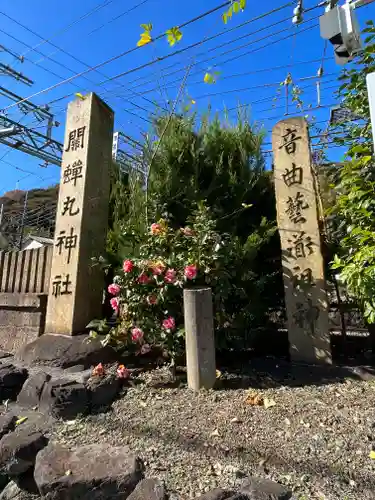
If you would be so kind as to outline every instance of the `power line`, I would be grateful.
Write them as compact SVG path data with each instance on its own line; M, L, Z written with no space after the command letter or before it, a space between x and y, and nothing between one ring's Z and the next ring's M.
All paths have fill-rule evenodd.
M106 60L81 72L75 74L68 78L42 90L26 98L26 99L30 99L36 96L50 91L56 88L77 78L85 75L121 58L142 48L141 46L136 46ZM180 25L180 29L181 28L185 27L217 11L230 4L231 4L231 0L228 0L222 4L199 15L191 19ZM165 37L165 33L161 33L161 34L152 39L151 42L152 43L160 39ZM20 23L1 11L0 13L4 15L18 24ZM9 106L4 109L9 109L17 104L17 103Z
M239 58L256 52L263 49L274 45L289 38L295 34L294 33L283 37L265 44L252 50L246 52L236 57L228 59L216 64L212 67L217 67L220 65L231 62ZM143 65L120 74L113 77L110 79L113 80L122 77L139 70L147 66L151 66L154 62L150 62ZM303 33L315 27L317 25L314 25L299 31L298 35L299 34ZM147 94L155 91L155 88L151 88L153 89L144 90L143 94ZM252 42L255 43L269 38L272 34ZM165 89L173 87L171 86L165 85ZM170 57L170 55L166 55L163 59ZM175 83L175 81L166 83L170 84ZM192 75L200 73L199 72L195 72ZM215 55L213 58L208 59L208 61L216 57ZM131 90L131 88L128 89Z

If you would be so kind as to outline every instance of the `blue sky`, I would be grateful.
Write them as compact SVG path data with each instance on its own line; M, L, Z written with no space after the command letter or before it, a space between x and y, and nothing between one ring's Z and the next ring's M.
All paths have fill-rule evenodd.
M168 102L175 99L187 66L193 62L187 82L185 100L189 96L196 101L195 108L202 113L210 103L213 111L235 108L240 103L249 105L251 119L264 126L267 131L288 112L296 115L295 107L291 104L287 110L285 96L277 94L278 85L291 71L292 79L304 90L303 101L317 107L316 74L323 60L324 75L321 81L321 109L310 111L323 130L329 117L329 107L335 103L334 91L338 87L337 76L341 68L334 63L332 48L328 45L324 56L324 42L320 37L317 15L323 15L323 8L318 8L304 14L304 24L296 27L291 24L293 5L286 6L278 11L237 29L232 29L243 23L285 5L281 0L258 2L248 0L245 12L237 14L225 27L221 19L223 9L189 25L183 29L183 40L174 48L170 48L165 38L146 46L54 89L36 96L30 100L39 105L52 102L51 109L60 125L54 129L53 137L62 142L66 107L75 92L95 91L115 110L115 129L139 140L150 129L149 116L156 109L149 101L156 101L168 109ZM84 2L69 0L62 2L12 0L0 5L0 44L15 53L26 56L23 64L9 53L0 51L0 61L31 78L35 83L30 87L0 74L0 85L24 97L28 97L73 75L135 47L141 32L140 23L153 23L153 34L158 35L173 26L179 25L219 5L219 0L179 2L175 0L88 0ZM0 145L0 195L9 190L45 187L59 181L59 167L52 165L41 167L43 161ZM196 47L128 75L102 84L104 80L201 41ZM375 3L357 11L362 28L366 19L375 18ZM203 76L208 69L221 71L217 83L213 85L203 84ZM41 132L45 130L30 116L23 118L22 123L29 124ZM23 115L14 107L9 110L9 118L17 120ZM316 0L305 0L304 7L308 9L316 5ZM4 108L12 102L0 96L0 108ZM332 148L329 154L332 159L338 159L340 153ZM268 134L264 150L271 149ZM229 118L235 118L236 109L229 112ZM207 41L211 37L226 30L224 34ZM24 25L19 25L4 14Z

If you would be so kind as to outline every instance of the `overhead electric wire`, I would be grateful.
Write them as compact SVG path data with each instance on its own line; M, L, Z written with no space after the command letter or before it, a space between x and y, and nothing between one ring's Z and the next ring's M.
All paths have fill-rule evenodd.
M60 86L86 74L96 70L129 54L141 49L142 47L137 45L137 46L131 48L102 62L97 64L94 66L90 66L87 70L77 73L66 79L31 95L18 102L8 106L6 109L10 109L20 103L44 93L48 92ZM198 16L191 19L180 25L179 26L180 29L206 17L207 16L231 4L231 0L228 0L214 8L204 12ZM154 43L156 41L165 37L165 33L161 33L150 41L150 43ZM20 23L1 11L0 13L4 15L18 24Z
M44 40L33 47L24 53L23 55L27 54L46 43L48 43L57 36L67 32L67 31L80 22L111 3L115 0L105 0L84 14L74 21L73 21L64 28L59 29L59 30L52 34L49 38Z

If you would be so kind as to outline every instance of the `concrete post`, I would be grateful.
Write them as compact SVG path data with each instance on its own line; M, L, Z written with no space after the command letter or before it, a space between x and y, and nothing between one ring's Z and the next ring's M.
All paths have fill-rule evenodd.
M215 347L213 321L212 293L210 288L193 288L184 290L184 314L186 338L187 371L188 383L188 387L198 392L201 388L210 389L214 386L216 379Z

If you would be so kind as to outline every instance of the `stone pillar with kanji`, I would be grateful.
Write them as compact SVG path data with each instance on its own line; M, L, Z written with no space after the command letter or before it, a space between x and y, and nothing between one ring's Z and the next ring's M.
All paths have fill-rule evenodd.
M114 112L95 94L91 93L70 103L68 107L57 212L54 243L45 332L50 333L72 335L82 333L87 325L92 319L101 317L104 281L103 272L99 265L95 265L93 260L98 259L105 251L108 217L109 191Z
M324 274L324 267L321 246L315 185L312 169L308 126L305 118L297 117L280 121L273 129L272 138L274 161L274 177L276 196L278 228L281 242L284 286L291 360L315 363L331 363L331 356L328 313L328 305Z

